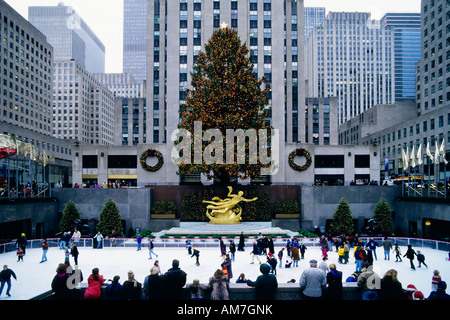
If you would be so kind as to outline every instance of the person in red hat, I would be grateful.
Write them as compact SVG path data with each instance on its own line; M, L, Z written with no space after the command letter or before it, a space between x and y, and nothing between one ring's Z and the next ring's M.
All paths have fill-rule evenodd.
M414 285L410 284L406 287L406 288L405 292L408 300L413 300L413 293L418 290L417 289Z
M412 297L414 301L415 300L424 300L424 296L422 292L418 290L414 292Z

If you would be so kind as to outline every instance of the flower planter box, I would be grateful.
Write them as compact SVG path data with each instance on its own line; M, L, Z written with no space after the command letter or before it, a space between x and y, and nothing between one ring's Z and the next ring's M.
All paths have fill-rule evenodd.
M175 214L151 214L150 217L152 219L175 219Z
M287 219L285 218L290 219L296 219L300 217L300 215L298 214L276 214L276 218L279 219L284 219L282 218Z

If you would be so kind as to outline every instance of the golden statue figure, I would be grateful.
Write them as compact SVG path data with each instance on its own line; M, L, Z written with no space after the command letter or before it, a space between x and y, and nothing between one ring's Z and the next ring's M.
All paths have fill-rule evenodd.
M237 204L242 201L249 202L259 199L256 197L252 199L245 199L243 196L243 191L240 191L236 194L232 194L232 187L228 185L228 198L224 199L220 199L219 197L215 197L210 201L204 200L203 203L208 203L206 214L209 219L211 224L239 224L241 219L242 208Z

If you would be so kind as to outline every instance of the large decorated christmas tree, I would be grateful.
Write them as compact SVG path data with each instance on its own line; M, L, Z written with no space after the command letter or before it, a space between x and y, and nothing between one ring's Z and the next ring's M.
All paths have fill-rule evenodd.
M243 179L257 177L260 173L260 169L268 164L261 161L260 151L270 156L270 148L263 151L260 147L256 150L249 147L256 141L248 141L255 137L248 137L245 141L245 161L238 161L238 140L236 139L231 147L226 143L227 129L250 131L257 132L261 129L269 133L268 144L270 144L270 127L266 125L268 99L266 95L269 89L262 89L264 79L258 80L248 56L248 49L245 43L241 43L236 31L225 26L215 31L198 56L192 75L191 88L187 90L186 103L180 107L181 121L178 127L194 134L195 125L201 123L202 140L201 145L201 161L196 157L195 152L189 154L188 160L178 163L178 174L187 174L195 172L205 173L209 179L214 178L225 184L232 182L239 178ZM189 141L193 149L198 150L198 139L195 147L195 138ZM203 135L213 129L215 134L207 137Z

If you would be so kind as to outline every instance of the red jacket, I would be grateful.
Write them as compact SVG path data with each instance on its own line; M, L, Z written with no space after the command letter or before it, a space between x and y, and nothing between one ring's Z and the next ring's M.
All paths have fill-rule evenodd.
M101 296L101 287L105 280L104 279L101 275L98 275L98 280L95 280L92 274L88 277L88 286L85 291L84 295L85 299L99 299Z

